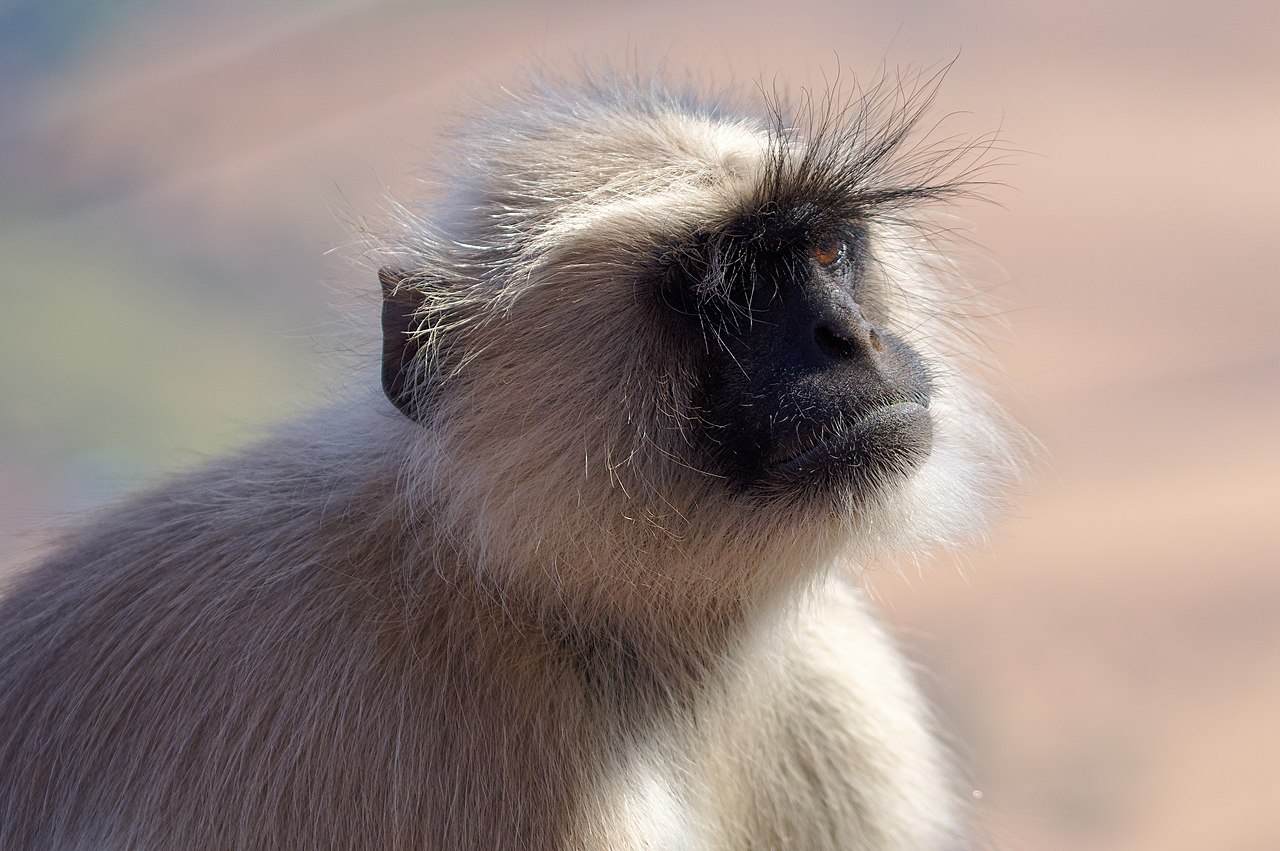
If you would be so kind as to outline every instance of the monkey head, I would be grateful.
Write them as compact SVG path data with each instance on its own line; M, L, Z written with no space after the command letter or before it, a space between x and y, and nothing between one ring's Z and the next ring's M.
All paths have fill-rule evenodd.
M396 243L396 264L384 269L384 389L422 433L407 475L458 541L482 542L497 563L540 563L542 572L571 573L573 564L612 565L603 575L649 586L687 561L714 585L730 573L750 585L759 575L740 565L761 561L805 563L842 551L869 558L899 547L955 539L977 523L1011 457L1001 417L958 368L971 349L955 319L957 282L912 209L955 192L956 151L925 163L906 141L929 99L887 106L883 90L799 116L773 105L761 114L608 82L530 90L538 108L494 110L465 135L449 190L431 211L406 212L408 238Z

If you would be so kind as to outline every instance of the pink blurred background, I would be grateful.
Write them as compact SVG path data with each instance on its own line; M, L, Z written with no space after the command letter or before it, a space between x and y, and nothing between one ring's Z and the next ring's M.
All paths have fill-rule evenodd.
M821 86L824 79L955 60L938 101L949 133L998 132L1016 152L995 173L994 204L964 206L966 237L982 247L970 264L1009 322L993 344L1007 372L997 391L1047 448L1036 478L985 547L901 575L888 566L871 577L878 598L910 649L963 752L991 844L1012 849L1280 849L1280 290L1275 236L1280 220L1280 6L1201 2L1040 4L900 2L701 3L330 2L7 0L0 16L0 566L29 560L58 521L144 482L251 439L264 424L286 418L373 358L376 302L371 271L355 261L350 218L384 209L384 196L411 197L443 119L536 61L561 69L581 55L695 70L711 79Z

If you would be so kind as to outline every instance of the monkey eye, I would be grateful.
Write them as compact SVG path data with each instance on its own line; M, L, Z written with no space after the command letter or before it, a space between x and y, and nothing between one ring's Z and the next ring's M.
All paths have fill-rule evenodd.
M811 255L822 267L829 267L834 265L844 258L846 251L846 244L844 240L836 238L823 240L813 247Z

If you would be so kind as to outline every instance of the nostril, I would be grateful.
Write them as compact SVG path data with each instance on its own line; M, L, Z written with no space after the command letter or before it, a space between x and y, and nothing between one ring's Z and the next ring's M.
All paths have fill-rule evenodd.
M835 358L846 358L856 354L856 344L837 332L829 324L824 323L817 326L815 330L815 337L818 347L825 355Z

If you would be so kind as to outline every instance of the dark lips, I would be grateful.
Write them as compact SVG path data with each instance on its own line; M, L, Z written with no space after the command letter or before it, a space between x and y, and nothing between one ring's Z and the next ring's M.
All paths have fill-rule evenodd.
M816 424L814 428L799 432L793 439L781 443L768 458L767 466L778 472L799 472L816 465L835 461L844 462L873 461L880 453L927 452L932 436L932 426L926 406L915 402L900 402L870 411L855 422L832 428L826 424Z

